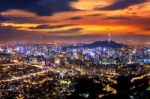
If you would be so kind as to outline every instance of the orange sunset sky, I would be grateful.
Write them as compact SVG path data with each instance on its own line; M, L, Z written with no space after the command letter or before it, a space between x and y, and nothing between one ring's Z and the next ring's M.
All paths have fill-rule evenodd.
M50 40L63 40L88 41L103 40L107 39L108 33L111 33L113 40L124 42L125 41L143 41L150 42L150 0L4 0L0 0L0 40L4 41L13 40L38 40L41 35L43 39Z

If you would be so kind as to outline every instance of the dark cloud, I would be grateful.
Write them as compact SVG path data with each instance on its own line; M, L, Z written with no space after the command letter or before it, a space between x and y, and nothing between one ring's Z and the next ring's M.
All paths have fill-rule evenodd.
M50 33L50 35L57 35L57 36L60 36L60 34L68 34L68 36L71 36L69 34L71 34L72 36L75 36L79 34L80 35L80 32L83 28L72 28L67 30L62 30L62 31L49 32ZM66 36L67 36L67 35Z
M74 10L76 10L69 5L70 2L79 1L77 0L0 0L0 12L1 12L14 9L24 10L27 11L32 12L38 15L44 16L51 15L56 12L67 11Z
M49 19L47 20L43 18L43 19L40 19L40 17L33 17L31 16L31 17L27 17L27 16L21 16L21 17L20 16L9 16L9 15L4 16L6 17L7 19L10 19L8 20L9 22L13 22L13 23L39 23L39 24L42 24L42 23L54 23L54 22L58 22L58 20L51 20L51 19ZM6 21L7 21L7 20Z
M73 18L69 18L69 20L78 20L83 18L81 17L71 17Z
M37 23L41 20L39 20L35 19L37 18L31 17L15 17L17 16L13 17L7 16L7 17L9 20L9 22L20 23L34 23L32 22Z
M102 14L92 14L90 15L86 15L89 16L100 16Z
M6 18L0 15L0 21L7 21L10 20Z
M74 34L78 34L77 33L79 34L82 29L83 28L73 28L68 30L62 31L66 34L72 34L70 33Z
M53 26L45 25L40 25L36 27L30 29L50 29L61 28L69 26L73 26L73 24L65 24L63 25L57 25Z
M130 20L130 18L121 16L115 16L117 17L113 16L115 17L106 17L106 19L117 20Z
M143 3L149 0L117 0L116 2L111 5L101 8L97 8L101 10L115 10L128 8L130 6L137 4Z
M143 30L147 31L150 31L150 27L146 28Z

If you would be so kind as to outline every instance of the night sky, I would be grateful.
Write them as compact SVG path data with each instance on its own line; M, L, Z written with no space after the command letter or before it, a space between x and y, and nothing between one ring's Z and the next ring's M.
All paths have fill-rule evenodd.
M107 39L107 36L110 32L114 41L129 42L144 42L142 41L150 42L150 0L0 0L0 41L25 40L39 40L39 37L41 37L45 40L58 41L58 40L67 41L90 41L103 40Z

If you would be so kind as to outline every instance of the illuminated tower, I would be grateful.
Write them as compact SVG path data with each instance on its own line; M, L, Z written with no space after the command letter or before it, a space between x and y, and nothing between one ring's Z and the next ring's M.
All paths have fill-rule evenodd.
M112 41L111 40L111 34L109 32L108 37L108 42Z

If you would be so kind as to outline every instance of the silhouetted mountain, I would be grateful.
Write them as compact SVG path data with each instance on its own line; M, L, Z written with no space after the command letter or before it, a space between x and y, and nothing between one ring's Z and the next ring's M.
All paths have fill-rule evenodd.
M106 47L117 48L126 47L128 46L120 43L117 43L113 41L107 42L109 41L98 41L88 44L84 44L77 46L68 46L64 48L82 48L80 47L85 48L91 48L102 47Z
M85 47L89 48L102 47L108 47L117 48L125 46L125 45L118 43L117 43L113 41L107 42L109 41L97 41L95 42L90 44L86 44L82 46Z

